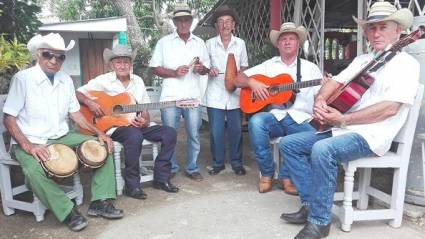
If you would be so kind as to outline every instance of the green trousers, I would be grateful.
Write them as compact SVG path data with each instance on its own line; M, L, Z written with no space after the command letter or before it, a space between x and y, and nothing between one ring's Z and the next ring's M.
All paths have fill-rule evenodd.
M27 186L40 200L43 204L45 206L52 211L59 221L63 222L74 206L72 201L68 198L63 190L51 179L47 177L39 162L31 155L23 151L18 145L14 145L12 151L19 162L25 176L25 182ZM114 164L112 156L110 154L102 167L94 170L94 174L91 180L91 201L102 199L107 199L116 198L116 184L114 170ZM58 139L52 140L48 140L48 144L58 143L72 147L72 148L87 140L96 138L92 136L84 135L73 132L69 132L68 134Z

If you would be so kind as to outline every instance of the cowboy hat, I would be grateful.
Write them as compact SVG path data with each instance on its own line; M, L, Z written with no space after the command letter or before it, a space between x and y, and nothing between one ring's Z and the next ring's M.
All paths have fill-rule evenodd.
M238 22L238 17L236 12L227 5L223 5L219 7L218 7L213 14L212 19L212 24L215 24L218 18L222 16L231 16L236 23Z
M122 45L118 44L111 50L107 48L105 49L103 53L103 57L104 61L108 63L111 60L118 57L129 57L132 61L135 57L135 52L132 52L132 50L130 46L126 45Z
M401 25L404 30L408 28L412 25L413 21L413 15L411 11L407 8L403 8L398 10L395 6L388 2L381 0L379 0L372 5L369 12L368 16L365 20L359 19L353 16L354 21L363 27L367 24L385 21L394 21Z
M185 3L177 3L174 8L172 17L173 19L179 17L188 16L193 17L191 11L190 7Z
M279 32L278 30L271 30L270 35L270 39L272 44L276 47L277 47L277 43L279 36L283 33L293 33L297 34L298 38L299 38L300 46L307 40L307 30L302 26L298 26L297 28L293 22L286 22L281 25Z
M75 41L73 40L70 41L67 47L65 47L65 42L61 35L57 33L50 33L48 34L43 36L39 34L36 35L29 40L27 44L27 48L31 54L35 54L36 50L42 48L55 50L67 52L73 48L75 44Z

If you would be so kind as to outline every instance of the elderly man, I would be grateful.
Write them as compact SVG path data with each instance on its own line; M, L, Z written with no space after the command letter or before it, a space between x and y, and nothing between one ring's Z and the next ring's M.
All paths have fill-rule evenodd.
M13 138L12 151L22 167L26 183L48 209L50 209L59 221L66 223L72 231L79 231L87 227L87 221L78 211L73 203L51 178L47 177L39 162L51 160L47 147L48 144L62 144L74 147L89 139L94 139L94 137L80 134L69 131L67 121L68 117L80 126L98 135L98 140L107 144L110 153L112 148L112 140L102 132L98 130L81 115L72 80L70 76L60 70L65 58L65 53L74 47L74 40L66 47L63 39L59 34L51 33L45 36L37 35L30 40L29 48L37 59L37 64L31 68L21 71L14 75L7 99L4 106L4 124ZM91 201L88 212L88 216L101 216L108 219L123 218L123 210L115 209L109 199L116 199L116 189L114 175L113 157L109 155L104 165L96 170L92 178Z
M153 187L174 193L179 189L170 182L171 172L171 165L170 160L174 152L176 143L176 131L172 127L155 125L149 127L150 119L148 111L144 111L139 113L130 121L128 126L122 126L117 128L113 128L108 132L113 140L120 142L124 146L125 166L125 188L124 193L128 196L138 199L146 199L147 196L142 189L140 181L140 170L139 159L142 148L142 143L144 139L161 142L161 150L155 161ZM142 79L136 75L130 73L134 56L130 47L122 45L117 45L112 50L108 49L104 49L104 61L108 63L113 71L99 76L89 81L86 85L79 87L76 94L80 103L88 107L93 114L97 117L102 117L106 115L99 104L86 95L93 91L102 91L109 95L115 95L123 93L127 93L138 103L151 103Z
M213 16L212 21L218 33L216 37L209 39L206 43L212 66L208 76L210 76L206 92L206 102L210 131L210 142L213 164L212 168L209 172L210 175L215 175L225 169L225 134L229 150L229 157L232 168L236 175L245 175L246 172L242 164L242 146L241 113L239 103L239 99L240 89L229 91L225 88L224 74L223 73L226 69L228 54L233 54L235 58L236 67L241 70L245 69L248 65L248 60L245 42L232 34L238 19L235 11L226 5L218 7Z
M150 64L154 74L163 78L162 89L160 101L179 100L186 98L202 99L206 86L206 75L208 71L209 63L209 59L207 50L204 41L190 32L193 19L189 6L184 3L178 3L173 12L173 22L176 28L175 32L160 39L157 43ZM184 118L187 137L187 149L186 174L190 179L202 182L203 178L199 171L197 161L200 150L199 130L202 124L201 113L201 107L196 107L189 109L184 109L176 107L161 109L161 117L163 124L178 129L180 118ZM175 173L180 169L173 154L172 163L172 172Z
M373 73L374 82L357 103L345 115L327 105L326 101L340 85L348 81L368 63L374 58L375 54L385 49L399 38L401 31L411 26L413 15L407 8L398 10L388 2L378 1L373 4L366 20L356 20L363 29L366 37L372 48L373 52L359 56L342 72L328 81L320 90L315 99L313 114L314 118L321 123L334 126L333 130L318 134L313 131L303 132L287 136L280 141L280 152L287 161L291 177L299 192L303 206L297 213L282 214L281 218L291 223L308 223L295 238L300 239L316 239L326 237L329 233L331 222L331 211L336 185L338 164L373 154L382 155L388 151L392 141L406 120L409 108L413 103L419 79L419 64L414 58L404 52L400 52Z
M279 137L303 131L313 131L313 128L307 123L311 116L314 97L314 93L318 91L318 87L301 89L292 105L288 104L273 105L269 106L269 112L260 112L251 117L249 121L249 137L251 146L254 152L256 161L261 174L259 185L259 192L264 193L272 190L272 180L275 172L270 143L271 138ZM250 87L257 96L261 99L265 99L270 95L267 85L249 76L260 74L270 77L274 77L283 73L287 73L294 79L305 81L316 79L322 77L320 70L316 65L306 60L299 58L298 53L299 49L303 44L307 38L307 32L305 28L301 26L297 26L291 22L287 22L282 24L279 31L273 29L270 33L270 39L273 45L278 48L280 55L272 58L239 74L238 75L235 82L238 87ZM278 175L280 185L285 192L291 194L297 194L296 188L292 185L284 157Z

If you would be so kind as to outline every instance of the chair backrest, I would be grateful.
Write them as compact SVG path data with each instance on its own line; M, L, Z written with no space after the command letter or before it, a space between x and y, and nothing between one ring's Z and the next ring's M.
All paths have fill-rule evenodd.
M159 102L159 100L161 92L161 87L159 86L146 86L146 89L147 93L150 98L151 102Z
M400 153L409 158L410 156L412 146L416 127L422 102L423 97L424 85L419 84L415 98L414 103L410 109L405 123L396 136L393 141L394 142L398 143L397 151L398 155Z
M10 160L11 158L5 145L3 134L7 131L3 123L3 119L4 115L3 112L3 108L7 95L0 95L0 160Z

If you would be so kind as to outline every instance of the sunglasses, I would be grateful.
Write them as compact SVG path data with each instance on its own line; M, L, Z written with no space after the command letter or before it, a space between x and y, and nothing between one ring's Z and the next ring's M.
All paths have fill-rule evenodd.
M42 57L48 60L50 60L54 57L58 60L63 62L66 58L65 54L58 54L47 51L45 51L41 53Z

